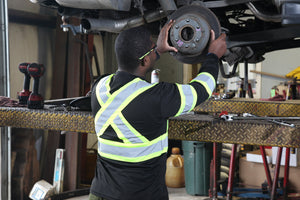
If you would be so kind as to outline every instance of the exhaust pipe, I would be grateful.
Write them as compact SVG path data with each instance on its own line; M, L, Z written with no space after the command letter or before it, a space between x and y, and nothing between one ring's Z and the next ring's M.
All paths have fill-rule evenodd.
M258 10L253 3L249 2L245 4L247 5L247 6L250 10L258 19L269 22L281 22L282 18L282 16L280 14L276 15L271 15L265 14Z
M158 0L161 6L164 11L172 11L177 10L177 7L174 1L175 0Z
M152 12L148 13L143 16L134 17L125 19L117 20L110 19L101 17L102 18L92 19L93 18L82 19L81 22L82 27L88 32L99 31L103 31L115 33L119 33L127 29L143 25L144 24L149 23L160 20L161 19L167 16L167 13L162 10Z

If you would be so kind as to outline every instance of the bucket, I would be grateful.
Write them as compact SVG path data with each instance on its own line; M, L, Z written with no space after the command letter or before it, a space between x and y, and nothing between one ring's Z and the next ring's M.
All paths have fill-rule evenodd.
M191 195L208 196L210 176L210 163L213 156L213 143L200 142L196 141L182 141L183 152L185 163L185 182L186 192Z

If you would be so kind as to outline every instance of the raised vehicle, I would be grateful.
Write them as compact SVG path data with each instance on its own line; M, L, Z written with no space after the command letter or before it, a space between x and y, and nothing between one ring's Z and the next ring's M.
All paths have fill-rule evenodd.
M226 32L228 51L222 59L232 65L236 64L245 60L250 63L256 63L264 60L263 55L267 52L283 49L300 47L300 0L186 0L79 0L30 0L31 2L56 9L62 17L62 28L71 30L75 34L83 34L98 33L103 31L117 33L129 28L145 24L150 27L154 34L157 34L162 25L169 19L175 19L175 25L170 29L169 40L170 44L176 47L179 51L173 55L176 59L182 62L191 64L200 62L207 51L207 46L210 35L210 29L214 30L217 36L222 32ZM80 25L73 25L68 23L68 17L75 17L80 19Z

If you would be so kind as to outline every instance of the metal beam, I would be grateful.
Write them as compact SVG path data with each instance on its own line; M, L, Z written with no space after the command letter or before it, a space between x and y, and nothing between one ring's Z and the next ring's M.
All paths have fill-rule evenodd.
M22 24L33 25L41 27L56 28L56 19L58 19L54 16L39 14L32 13L24 11L12 9L9 9L8 12L8 18L10 23L18 23Z
M10 96L9 73L9 62L8 27L7 0L2 0L4 1L0 1L0 18L1 22L0 39L0 96ZM0 134L1 154L0 163L1 171L1 175L0 180L1 178L0 187L1 187L0 194L1 199L6 199L11 200L11 162L10 147L11 149L10 142L10 132L11 134L10 128L0 128L1 136Z

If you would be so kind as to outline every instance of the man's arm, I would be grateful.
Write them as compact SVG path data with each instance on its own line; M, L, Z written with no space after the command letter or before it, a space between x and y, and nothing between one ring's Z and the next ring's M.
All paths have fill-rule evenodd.
M213 30L211 30L211 36L209 45L207 58L204 61L196 78L193 79L190 84L193 86L197 93L197 101L196 105L198 105L210 97L215 87L218 76L219 68L219 59L225 54L227 46L226 45L226 37L225 33L221 34L219 38L215 39L215 34Z
M101 107L97 99L96 90L97 85L102 78L109 75L110 74L105 74L103 75L98 78L97 79L93 84L91 90L91 101L92 113L94 117L98 111Z
M200 71L197 77L189 84L184 85L180 84L163 84L161 96L161 105L162 115L165 117L176 116L187 112L194 108L197 105L208 99L212 93L215 87L219 69L219 58L223 56L226 51L226 41L225 43L226 35L222 33L219 38L215 39L214 31L211 31L211 36L209 44L208 53L207 57L203 63ZM157 52L162 53L168 51L177 51L177 49L170 47L167 41L168 36L168 32L174 22L172 20L164 26L161 31L157 43ZM174 109L175 107L177 110L174 114Z

